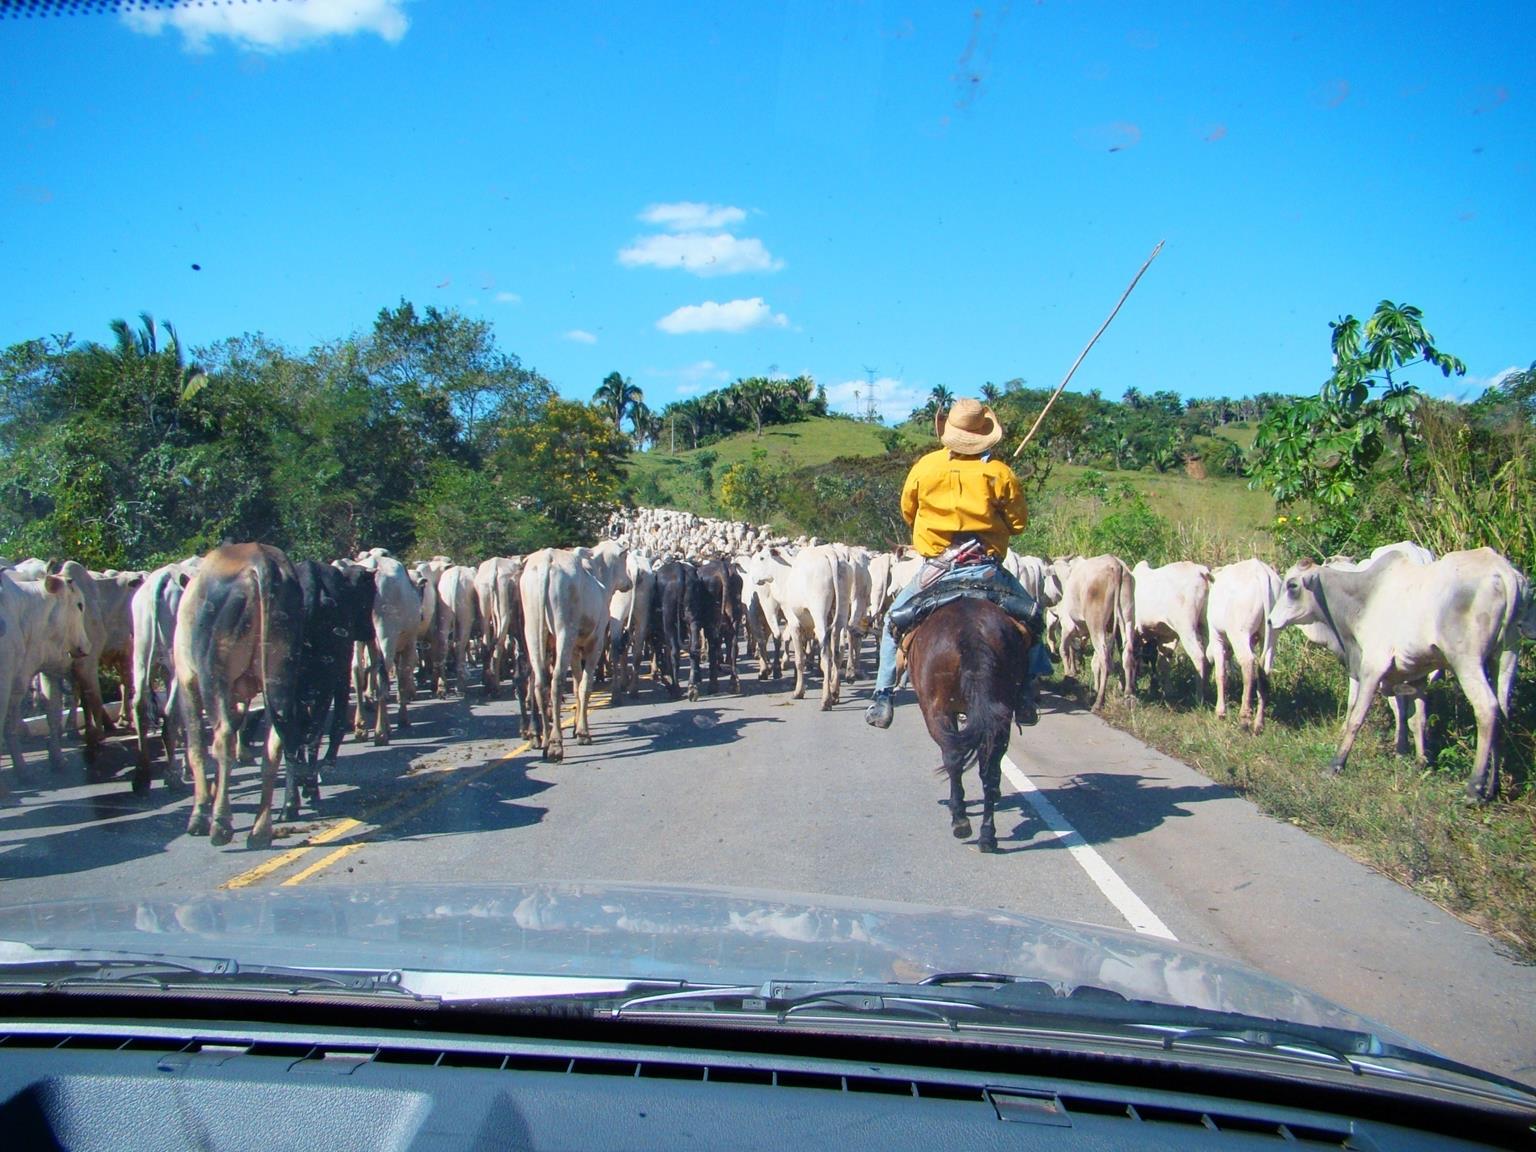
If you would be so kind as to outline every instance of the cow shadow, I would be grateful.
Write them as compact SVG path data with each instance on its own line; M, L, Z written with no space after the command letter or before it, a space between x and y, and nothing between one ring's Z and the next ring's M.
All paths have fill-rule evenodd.
M594 737L600 739L622 739L634 742L629 746L611 751L605 749L601 759L605 762L646 756L661 752L700 749L729 745L743 739L748 728L754 725L785 723L779 718L742 716L725 719L722 709L702 704L690 705L684 703L668 711L633 720L619 722L619 731L599 734L603 724L594 724ZM573 749L567 739L568 756Z
M528 773L534 753L525 752L516 756L494 756L465 762L455 769L423 773L411 779L406 796L352 790L328 802L322 798L320 816L325 819L354 819L362 825L353 834L332 839L327 846L342 847L354 842L399 842L459 835L501 832L540 824L549 809L524 802L555 786L553 782L533 778Z

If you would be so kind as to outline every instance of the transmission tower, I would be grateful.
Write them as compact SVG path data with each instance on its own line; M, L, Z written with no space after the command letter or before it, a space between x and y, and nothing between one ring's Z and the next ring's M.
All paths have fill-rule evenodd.
M877 410L875 381L877 374L877 369L866 365L864 369L868 385L865 410L862 417L872 424L878 420Z

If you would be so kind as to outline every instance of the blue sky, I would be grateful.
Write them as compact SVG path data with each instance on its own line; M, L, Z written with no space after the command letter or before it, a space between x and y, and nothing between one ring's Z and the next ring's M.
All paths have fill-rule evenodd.
M1536 130L1527 57L1536 32L1533 6L1126 4L1017 3L1004 7L883 3L513 5L442 0L272 0L182 13L0 21L0 342L60 332L104 340L110 319L151 311L195 343L258 330L297 349L368 327L379 308L405 298L491 319L500 343L572 396L586 398L609 370L631 376L654 406L749 374L812 374L845 407L872 374L887 415L902 415L936 383L962 393L1013 377L1054 386L1159 238L1168 246L1074 380L1074 388L1171 388L1187 395L1314 390L1328 370L1328 321L1390 297L1420 305L1441 347L1468 362L1468 382L1422 381L1439 393L1469 395L1504 370L1536 361Z

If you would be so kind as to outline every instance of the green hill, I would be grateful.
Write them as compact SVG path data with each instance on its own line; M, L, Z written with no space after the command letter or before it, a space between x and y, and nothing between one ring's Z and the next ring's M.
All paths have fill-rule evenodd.
M909 425L897 430L844 419L819 418L765 429L760 438L747 431L699 449L671 453L662 448L634 455L629 462L628 491L637 504L678 508L702 515L729 516L720 499L719 482L731 466L753 461L779 484L784 497L765 518L781 531L832 536L834 527L866 537L853 542L884 544L896 508L901 478L914 455L936 446L936 440ZM1020 543L1044 554L1080 549L1087 539L1081 529L1124 504L1127 487L1152 515L1166 521L1166 543L1149 554L1225 561L1237 555L1268 554L1273 548L1267 530L1276 512L1268 494L1250 490L1244 479L1221 475L1197 480L1180 471L1103 470L1053 463L1043 481L1029 482L1033 524ZM864 530L830 514L849 500L889 505L886 517L871 520ZM1246 429L1235 429L1231 439L1240 441Z

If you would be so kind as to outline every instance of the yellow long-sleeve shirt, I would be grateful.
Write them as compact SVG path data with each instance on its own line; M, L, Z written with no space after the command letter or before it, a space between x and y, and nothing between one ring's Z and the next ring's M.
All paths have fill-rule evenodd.
M902 515L913 528L913 547L925 558L940 554L961 536L976 536L994 557L1005 557L1010 537L1024 530L1027 523L1027 508L1021 485L1008 464L1000 460L957 456L945 447L922 456L911 468L902 489Z

